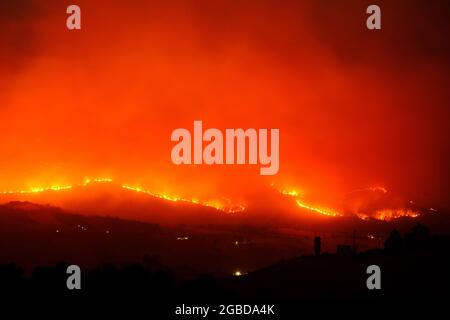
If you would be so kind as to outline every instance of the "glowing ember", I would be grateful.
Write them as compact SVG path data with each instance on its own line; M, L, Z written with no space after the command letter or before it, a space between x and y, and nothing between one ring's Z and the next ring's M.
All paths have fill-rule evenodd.
M370 218L370 216L366 214L361 213L357 213L356 215L359 219L364 220L369 220Z
M79 185L84 186L86 186L92 183L108 183L113 182L113 179L109 178L99 178L91 179L87 178L89 179L85 179L84 183Z
M373 188L369 188L373 191L380 191L384 193L387 193L388 192L386 188L382 187L371 187Z
M281 193L285 195L296 197L303 197L304 193L300 191L292 189L293 190L282 190Z

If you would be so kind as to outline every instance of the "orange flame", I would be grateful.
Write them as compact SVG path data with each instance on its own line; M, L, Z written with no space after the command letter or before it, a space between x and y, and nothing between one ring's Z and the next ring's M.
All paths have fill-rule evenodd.
M308 210L313 211L320 214L333 217L342 216L339 212L329 208L314 207L306 204L302 202L298 199L296 199L296 201L297 205Z
M64 186L60 186L40 187L36 187L26 190L14 190L4 191L0 192L0 194L4 195L13 194L27 194L38 193L48 191L58 191L71 189L74 186L70 185L66 185Z
M145 193L154 197L174 202L180 201L194 203L202 206L209 207L228 213L237 213L245 211L246 207L242 204L233 204L230 199L216 200L207 200L189 199L162 193L156 193L145 190L139 187L134 187L126 185L122 185L121 188L137 192ZM35 187L30 189L18 190L12 190L0 192L0 195L28 194L41 193L47 191L59 191L72 189L74 185L54 185L49 187ZM110 178L86 178L83 182L75 185L76 186L87 186L93 183L110 183L114 180Z
M419 212L409 209L385 209L376 211L374 215L370 215L363 213L357 213L356 216L363 220L375 219L385 221L390 221L402 217L406 217L415 218L421 215ZM329 208L310 205L300 199L303 195L303 192L300 192L294 189L284 190L278 191L284 195L290 196L295 198L297 205L300 207L326 216L337 217L343 216L344 215L337 210ZM366 191L374 191L386 193L388 192L386 188L382 187L371 187L353 191L351 192Z
M243 205L229 205L230 201L226 199L228 203L226 204L219 200L209 200L201 201L197 199L189 199L176 196L172 196L167 194L161 193L156 193L149 191L143 189L139 187L135 187L126 185L122 185L122 188L133 191L147 194L152 196L169 201L176 202L180 201L183 202L187 202L197 204L202 206L214 208L218 210L223 211L227 213L237 213L245 211L246 207Z
M420 214L419 212L409 209L385 209L381 210L377 210L373 218L380 220L386 221L390 221L401 217L408 217L415 218L419 216Z
M359 192L368 191L378 192L387 193L388 191L385 187L375 186L374 187L370 187L359 189L354 190L349 192L348 194L351 194Z
M289 196L295 198L297 205L302 208L313 212L318 213L322 215L335 217L339 216L343 216L339 212L333 209L313 206L309 204L307 204L303 201L299 199L304 196L304 192L296 189L285 189L278 192L282 193L281 194Z

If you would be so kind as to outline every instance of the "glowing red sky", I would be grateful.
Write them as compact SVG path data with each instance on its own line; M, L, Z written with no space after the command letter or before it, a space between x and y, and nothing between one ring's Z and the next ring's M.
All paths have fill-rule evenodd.
M69 31L65 28L66 6L73 3L23 0L0 3L0 190L82 181L87 177L108 177L147 189L190 197L216 197L247 198L270 184L300 188L321 201L333 202L348 191L378 184L408 197L423 199L448 208L449 172L449 131L448 127L450 94L448 1L377 1L382 9L382 31L370 32L365 27L365 1L213 1L76 1L82 8L82 31ZM193 120L202 120L206 128L280 128L280 173L273 177L259 177L259 167L212 167L174 166L170 159L172 129L183 127L191 129Z

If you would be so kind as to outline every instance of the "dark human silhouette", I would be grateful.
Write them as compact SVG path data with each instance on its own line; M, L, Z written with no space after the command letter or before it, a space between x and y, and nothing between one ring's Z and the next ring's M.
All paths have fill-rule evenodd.
M320 236L316 236L318 237L315 237L314 242L314 252L316 256L320 255L321 251L321 240Z

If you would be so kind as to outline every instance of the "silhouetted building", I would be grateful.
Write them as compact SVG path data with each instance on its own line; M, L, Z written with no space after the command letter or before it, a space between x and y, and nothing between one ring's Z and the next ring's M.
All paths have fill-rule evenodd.
M341 244L337 245L336 254L338 255L345 256L349 256L353 254L353 249L352 245L348 245Z

